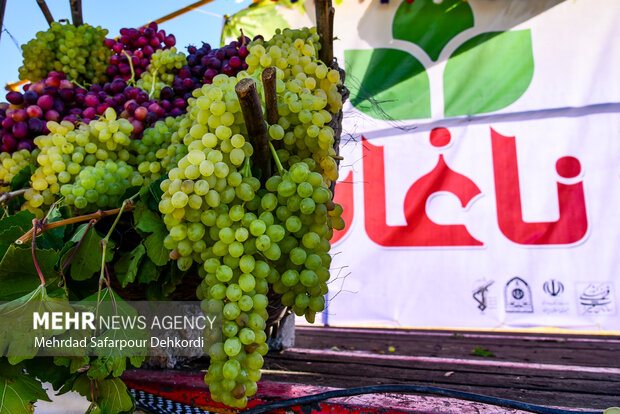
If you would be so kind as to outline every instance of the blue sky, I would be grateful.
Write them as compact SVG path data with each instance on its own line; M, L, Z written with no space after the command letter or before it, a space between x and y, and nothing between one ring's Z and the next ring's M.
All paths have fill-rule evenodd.
M82 0L84 22L94 26L100 26L109 30L109 37L117 36L122 27L138 27L195 2L195 0ZM18 68L22 63L21 50L17 47L26 43L40 31L46 31L49 27L35 0L7 0L2 34L0 38L0 84L3 91L5 83L18 81ZM251 0L215 0L210 3L161 25L166 32L174 34L177 40L177 47L185 52L185 46L192 44L200 45L203 41L217 47L219 43L224 14L233 14L251 4ZM47 4L55 20L66 19L71 20L69 0L47 0ZM4 100L4 93L0 93L0 101Z

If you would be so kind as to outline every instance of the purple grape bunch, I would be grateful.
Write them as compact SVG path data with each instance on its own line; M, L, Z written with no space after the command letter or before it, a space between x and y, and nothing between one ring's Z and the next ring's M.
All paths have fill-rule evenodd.
M155 122L168 116L176 117L184 113L188 102L181 98L175 97L172 88L168 87L161 91L161 100L151 99L146 92L136 87L130 86L121 78L102 85L94 84L88 90L76 86L66 78L63 72L50 72L47 78L34 83L25 85L23 93L15 91L6 94L7 103L0 103L0 152L12 152L23 149L34 150L33 139L42 134L48 134L47 121L69 121L73 123L80 121L86 123L103 115L107 108L113 108L120 116L129 120L134 127L133 138L140 138L144 129L152 126Z
M131 69L124 51L130 56L136 80L148 67L152 54L157 50L169 48L177 44L173 34L168 35L153 22L146 26L138 29L122 28L119 40L105 39L105 46L114 51L106 74L114 80L102 85L94 83L87 90L70 82L62 72L50 72L45 79L24 86L24 92L9 92L6 96L8 103L0 103L0 152L12 152L23 149L34 150L33 139L40 135L50 133L46 125L47 121L89 122L102 116L107 108L113 108L121 117L129 120L134 127L133 139L141 138L144 129L169 116L176 117L184 113L193 90L205 84L210 84L216 75L223 74L234 76L248 67L245 59L249 53L247 45L251 40L244 36L219 49L213 49L205 42L200 48L188 46L187 65L182 67L175 76L172 87L164 87L161 91L159 100L150 98L147 92L127 83L131 78Z
M239 72L248 68L245 59L249 53L246 46L251 40L246 37L241 37L236 41L234 41L223 47L218 49L213 49L208 43L203 43L201 47L191 46L188 47L187 65L182 67L173 82L172 87L176 96L182 97L186 100L190 97L193 90L205 84L210 84L215 76L222 73L231 76L236 76Z
M77 90L73 83L67 80L65 74L60 72L51 72L47 78L32 84L25 85L23 93L12 91L6 94L7 103L0 104L0 152L13 152L17 150L26 149L30 150L34 149L33 139L39 135L50 133L46 126L46 121L55 121L68 120L72 122L77 122L77 116L81 111L75 110Z
M134 28L124 28L120 30L120 37L117 41L109 38L104 41L105 46L114 52L109 61L109 65L106 70L106 74L112 79L122 79L127 81L132 78L131 68L127 54L131 60L131 65L133 66L135 79L139 79L141 74L146 71L151 59L152 54L159 49L168 49L172 47L176 44L175 36L171 34L167 35L164 30L158 30L158 23L152 22L146 26L138 29Z

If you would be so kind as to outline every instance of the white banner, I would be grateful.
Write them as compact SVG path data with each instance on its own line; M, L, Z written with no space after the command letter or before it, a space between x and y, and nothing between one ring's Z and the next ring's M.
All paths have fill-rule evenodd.
M377 1L345 1L336 8L334 44L338 61L346 67L351 98L346 109L341 151L345 157L335 198L344 206L347 228L334 239L333 282L324 321L332 325L468 328L477 329L551 327L579 330L620 331L618 249L620 239L620 48L613 43L620 38L620 3L613 1L416 0L411 2L391 0L388 5ZM281 12L294 26L310 24L309 18L293 10ZM307 2L308 15L314 15L312 2Z

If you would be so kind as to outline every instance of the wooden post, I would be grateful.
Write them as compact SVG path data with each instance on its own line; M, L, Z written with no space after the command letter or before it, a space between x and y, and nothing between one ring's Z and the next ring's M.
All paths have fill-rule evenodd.
M339 72L342 84L339 88L339 92L342 97L343 104L349 96L349 92L345 85L345 72L338 65L333 56L333 42L334 34L333 30L335 11L331 0L316 0L316 16L317 32L320 36L321 48L319 55L320 59L329 67ZM340 163L339 148L342 130L343 113L341 109L337 114L332 114L332 119L329 125L334 129L334 148L337 155L335 159L338 166ZM330 187L333 194L335 190L335 182L332 182Z
M74 26L81 26L83 23L82 5L82 1L80 0L70 0L70 4L72 17L72 21Z
M50 26L54 21L53 17L45 1L46 0L36 0L46 20Z
M269 139L267 125L264 119L261 103L254 80L250 78L246 78L239 81L235 87L239 100L251 144L254 148L254 158L257 167L261 169L261 182L264 183L267 179L271 177L271 159L269 145Z
M267 119L269 126L277 123L279 118L277 105L276 84L277 75L275 67L269 67L264 70L262 74L263 88L265 96L265 103L267 115Z
M4 14L6 6L6 1L8 0L0 0L0 39L1 37L1 36L3 28L3 22Z
M316 8L316 19L317 31L320 36L321 49L319 52L319 57L327 66L331 66L333 59L333 20L335 12L331 0L316 0L315 4Z

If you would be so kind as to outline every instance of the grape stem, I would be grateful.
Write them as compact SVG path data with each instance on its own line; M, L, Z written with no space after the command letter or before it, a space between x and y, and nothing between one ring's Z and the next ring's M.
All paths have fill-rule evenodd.
M79 87L83 89L89 89L85 87L75 80L71 80L72 83Z
M131 57L124 49L122 52L126 57L127 57L129 66L130 66L131 75L131 79L127 81L127 83L133 85L135 82L135 73Z
M136 193L131 197L123 201L121 206L117 213L116 217L107 234L101 241L102 252L101 267L99 281L97 302L99 305L101 294L101 289L104 282L105 281L109 291L111 291L109 273L107 272L106 259L107 246L110 238L124 211L129 205L133 206L133 200L141 193ZM111 301L116 312L116 306L113 294L110 292Z
M92 219L99 220L110 215L118 214L121 208L104 211L99 210L97 212L81 216L69 218L64 220L61 220L44 225L38 228L37 234L59 227L91 220ZM34 227L14 242L19 245L26 243L33 237L35 231ZM131 203L126 205L124 211L131 211L136 207Z
M35 218L32 222L33 223L33 227L35 230L35 235L33 235L31 248L33 261L34 265L39 277L41 282L41 286L44 287L45 285L45 279L43 274L38 263L36 256L36 232L40 225L41 225L40 221Z
M278 171L281 176L285 173L285 170L280 161L276 151L271 141L268 144L272 155L276 164Z
M29 188L25 188L25 189L16 190L11 192L4 192L0 193L0 204L7 202L9 200L14 197L24 194L28 189Z
M241 175L245 178L247 178L251 176L251 160L249 157L245 159L244 164L244 165L240 171Z
M156 77L158 70L159 69L155 69L155 70L152 74L152 83L149 94L149 98L152 98L155 90Z

